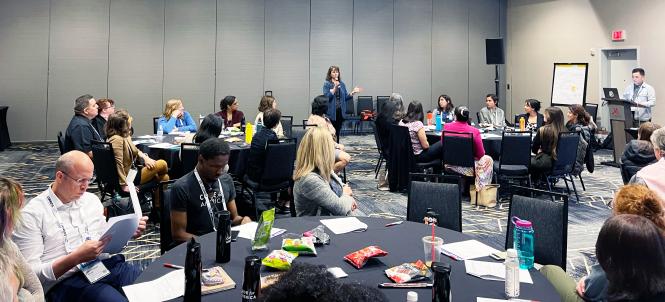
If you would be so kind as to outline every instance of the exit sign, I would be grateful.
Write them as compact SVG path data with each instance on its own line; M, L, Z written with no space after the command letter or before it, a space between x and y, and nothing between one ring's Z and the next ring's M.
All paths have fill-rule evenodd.
M624 30L614 30L616 31L612 31L612 41L622 41L626 39L626 31Z

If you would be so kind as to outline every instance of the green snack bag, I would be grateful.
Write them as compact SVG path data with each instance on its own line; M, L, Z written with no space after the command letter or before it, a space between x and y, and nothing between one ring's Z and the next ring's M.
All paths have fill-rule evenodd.
M254 238L252 241L252 250L264 250L268 249L268 243L270 239L271 231L274 222L275 212L275 208L271 208L271 209L264 211L259 218L258 224Z

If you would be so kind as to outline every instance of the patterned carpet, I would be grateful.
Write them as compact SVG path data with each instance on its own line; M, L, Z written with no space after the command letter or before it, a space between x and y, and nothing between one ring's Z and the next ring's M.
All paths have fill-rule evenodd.
M604 221L612 212L607 205L611 200L615 192L622 184L618 168L599 165L599 162L611 159L611 151L602 150L595 153L596 169L594 173L583 172L583 177L587 191L581 191L581 186L577 180L581 200L576 202L574 196L569 204L568 259L567 272L576 278L588 274L589 266L595 262L594 246L598 232ZM343 136L341 141L352 156L352 161L347 170L347 177L359 203L358 216L364 216L405 218L407 198L405 194L380 191L375 188L374 169L378 156L372 134ZM27 200L42 192L53 178L53 165L59 154L56 143L43 143L39 144L18 144L0 153L0 175L12 177L23 183ZM504 245L508 207L505 205L489 208L469 206L468 199L463 200L463 231L501 250ZM159 256L159 229L150 223L148 230L142 237L130 242L123 252L128 260L144 266Z

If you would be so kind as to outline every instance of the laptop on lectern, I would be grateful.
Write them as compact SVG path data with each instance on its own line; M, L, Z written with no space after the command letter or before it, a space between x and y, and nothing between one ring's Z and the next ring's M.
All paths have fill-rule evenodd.
M604 98L604 100L621 100L620 96L618 92L617 88L603 88Z

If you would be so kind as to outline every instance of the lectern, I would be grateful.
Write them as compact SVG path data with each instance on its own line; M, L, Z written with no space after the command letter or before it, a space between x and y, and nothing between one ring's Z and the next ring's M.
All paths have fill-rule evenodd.
M635 103L628 100L602 98L607 104L609 110L610 126L610 130L612 134L613 144L613 151L614 161L602 162L602 164L618 167L620 166L620 159L625 149L625 145L629 140L626 135L627 131L633 126L633 115L631 111L631 106L635 106Z

